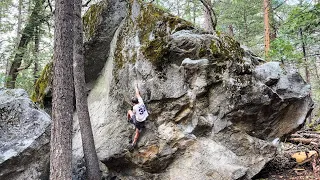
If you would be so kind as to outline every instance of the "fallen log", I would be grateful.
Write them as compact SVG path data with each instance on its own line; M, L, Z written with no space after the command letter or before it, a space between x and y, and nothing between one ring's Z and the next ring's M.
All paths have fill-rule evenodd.
M320 134L314 133L302 132L304 133L301 133L297 134L297 133L290 135L290 137L295 138L295 137L304 138L319 138L320 140Z
M291 134L290 137L293 138L302 138L304 137L300 134Z
M289 138L288 141L295 143L297 143L310 144L311 142L319 144L317 142L320 140L316 138Z

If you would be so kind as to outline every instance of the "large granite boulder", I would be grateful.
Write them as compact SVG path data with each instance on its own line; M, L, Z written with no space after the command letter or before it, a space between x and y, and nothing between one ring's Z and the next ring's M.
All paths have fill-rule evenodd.
M85 71L86 83L91 84L100 75L99 72L101 72L108 57L110 48L110 43L112 39L114 34L122 20L126 17L127 13L127 8L123 8L127 5L127 0L111 0L109 1L103 1L99 4L92 5L86 14L83 18L84 23L85 37L86 41L84 45L85 65Z
M7 180L19 180L32 179L36 180L41 179L48 179L49 173L50 130L50 123L51 123L49 115L35 106L33 102L29 98L25 90L20 89L10 90L0 89L0 179Z
M85 17L95 17L95 19L103 19L93 26L86 25L91 35L90 43L95 45L85 47L86 60L94 66L96 58L105 61L103 68L99 62L90 77L97 77L88 96L89 109L98 157L108 167L110 178L129 179L249 179L256 175L274 155L276 149L270 142L277 138L283 138L303 125L313 103L309 95L310 88L293 68L284 67L276 62L265 63L229 36L219 33L214 35L195 28L192 24L153 7L154 6L134 0L127 3L108 3L120 12L127 12L121 23L113 23L113 18L106 18L104 13L94 14L89 10ZM133 83L137 83L150 114L147 123L134 152L123 151L134 133L134 127L126 121L126 111L131 108L128 101L134 94ZM75 160L82 157L81 139L78 125L75 123L73 146ZM95 28L108 26L108 24L116 24L111 32L113 38L108 46L98 44L105 38L106 28ZM102 12L108 12L108 7L102 4L94 6ZM120 22L120 18L116 18L115 22Z

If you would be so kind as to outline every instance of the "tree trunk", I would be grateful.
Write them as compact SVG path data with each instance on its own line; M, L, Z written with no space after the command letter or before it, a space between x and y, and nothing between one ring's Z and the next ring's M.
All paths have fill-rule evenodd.
M55 39L54 44L54 61L53 65L54 69L53 78L53 94L52 121L51 138L50 161L50 180L70 180L72 177L72 131L74 87L73 84L73 11L73 0L56 0L55 5L55 30L54 35Z
M302 28L299 28L299 33L300 35L302 48L304 60L305 62L305 70L306 82L311 85L310 78L310 74L308 66L309 66L308 63L306 51L306 45L304 39L303 31ZM307 120L307 124L311 123L312 119L312 115L311 113ZM310 96L312 95L310 91Z
M228 24L229 34L232 38L233 36L234 38L234 30L232 24L230 24L229 26Z
M245 9L243 9L243 15L244 29L244 41L246 45L249 43L249 37L248 39L249 35L248 21L247 18L248 20L247 10Z
M15 88L15 82L18 75L19 69L21 65L22 61L25 51L25 49L34 36L35 32L35 27L39 26L45 21L45 17L42 15L44 0L37 0L36 3L25 28L23 29L21 38L17 48L17 51L14 57L14 59L9 68L8 75L7 73L6 87L9 88Z
M179 0L176 0L176 6L177 12L177 16L180 17L180 5Z
M22 19L22 0L19 0L18 9L18 22L17 26L16 37L15 47L17 50L17 48L19 44L21 31ZM9 74L10 60L11 59L7 58L6 65L6 72L7 76Z
M20 35L22 20L22 0L19 0L18 11L18 22L17 26L16 39L16 46L14 47L18 47L18 46L20 39Z
M268 54L270 47L270 36L269 19L269 11L270 5L269 0L265 0L263 1L264 17L264 33L265 31L264 36L265 52L265 56L266 60L270 59L268 58Z
M193 2L193 8L192 6L193 12L193 24L195 24L196 20L196 4L195 0L191 1Z
M317 58L315 60L315 64L314 65L317 79L320 84L320 77L318 69L320 62L320 56L317 55L315 58ZM320 54L320 50L318 50L318 54Z
M74 17L74 50L73 54L74 60L74 70L73 68L74 76L74 81L76 100L76 106L77 112L80 128L81 133L83 150L87 169L87 179L92 180L101 180L101 175L99 165L99 161L96 152L95 148L93 135L90 120L87 102L87 98L85 88L84 58L83 57L83 28L81 16L81 4L82 4L81 0L74 0L75 4L74 9L75 14Z
M34 54L34 69L33 73L34 79L34 84L35 84L38 78L38 73L39 69L38 65L39 48L40 36L40 32L39 27L36 27L36 31L34 41L35 41Z
M300 35L302 48L304 60L305 62L305 71L306 81L309 85L310 83L310 75L308 65L306 50L306 45L304 40L302 28L299 28L299 33Z
M205 29L208 31L213 33L216 29L217 21L216 15L212 5L211 0L200 0L202 3L204 7L205 11Z
M269 12L268 16L269 20L270 34L270 38L269 36L270 42L271 42L277 38L277 33L278 29L275 18L274 17L274 12L272 6L271 1L269 1Z

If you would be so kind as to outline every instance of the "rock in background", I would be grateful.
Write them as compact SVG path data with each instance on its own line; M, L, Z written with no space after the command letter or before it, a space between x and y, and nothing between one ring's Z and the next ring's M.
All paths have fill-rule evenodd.
M6 180L39 179L48 179L49 175L49 162L50 140L50 118L48 114L36 107L29 97L25 90L19 89L10 90L0 89L0 179Z
M94 66L97 59L103 60L104 67L99 63L92 69L90 77L99 77L96 81L89 82L92 89L89 94L88 100L95 141L99 159L108 167L110 178L133 179L249 179L259 172L274 155L276 149L270 142L276 138L282 138L302 126L313 104L309 94L311 89L294 69L285 67L275 61L263 64L262 60L228 36L223 34L209 34L196 28L190 23L171 15L148 4L143 4L134 0L127 4L124 0L120 3L102 3L89 10L85 17L94 17L94 24L86 24L88 42L93 46L86 46L86 61ZM138 83L140 91L150 113L145 130L141 136L136 149L131 153L124 150L134 132L134 127L126 121L126 111L130 109L129 100L134 94L134 83ZM73 142L74 156L78 158L82 157L81 139L79 129L76 122ZM113 20L111 16L105 16L109 9L117 9L123 17ZM112 34L113 39L108 46L98 44L105 39L104 33ZM107 32L109 28L117 31Z

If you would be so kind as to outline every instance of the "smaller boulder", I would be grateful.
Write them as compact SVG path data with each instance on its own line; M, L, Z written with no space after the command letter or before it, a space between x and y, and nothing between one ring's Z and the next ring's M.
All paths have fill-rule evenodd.
M42 179L49 176L49 168L50 134L50 122L51 124L50 116L38 108L34 104L29 98L27 92L21 89L13 89L9 90L3 89L0 92L0 141L0 179L12 180L27 179Z

